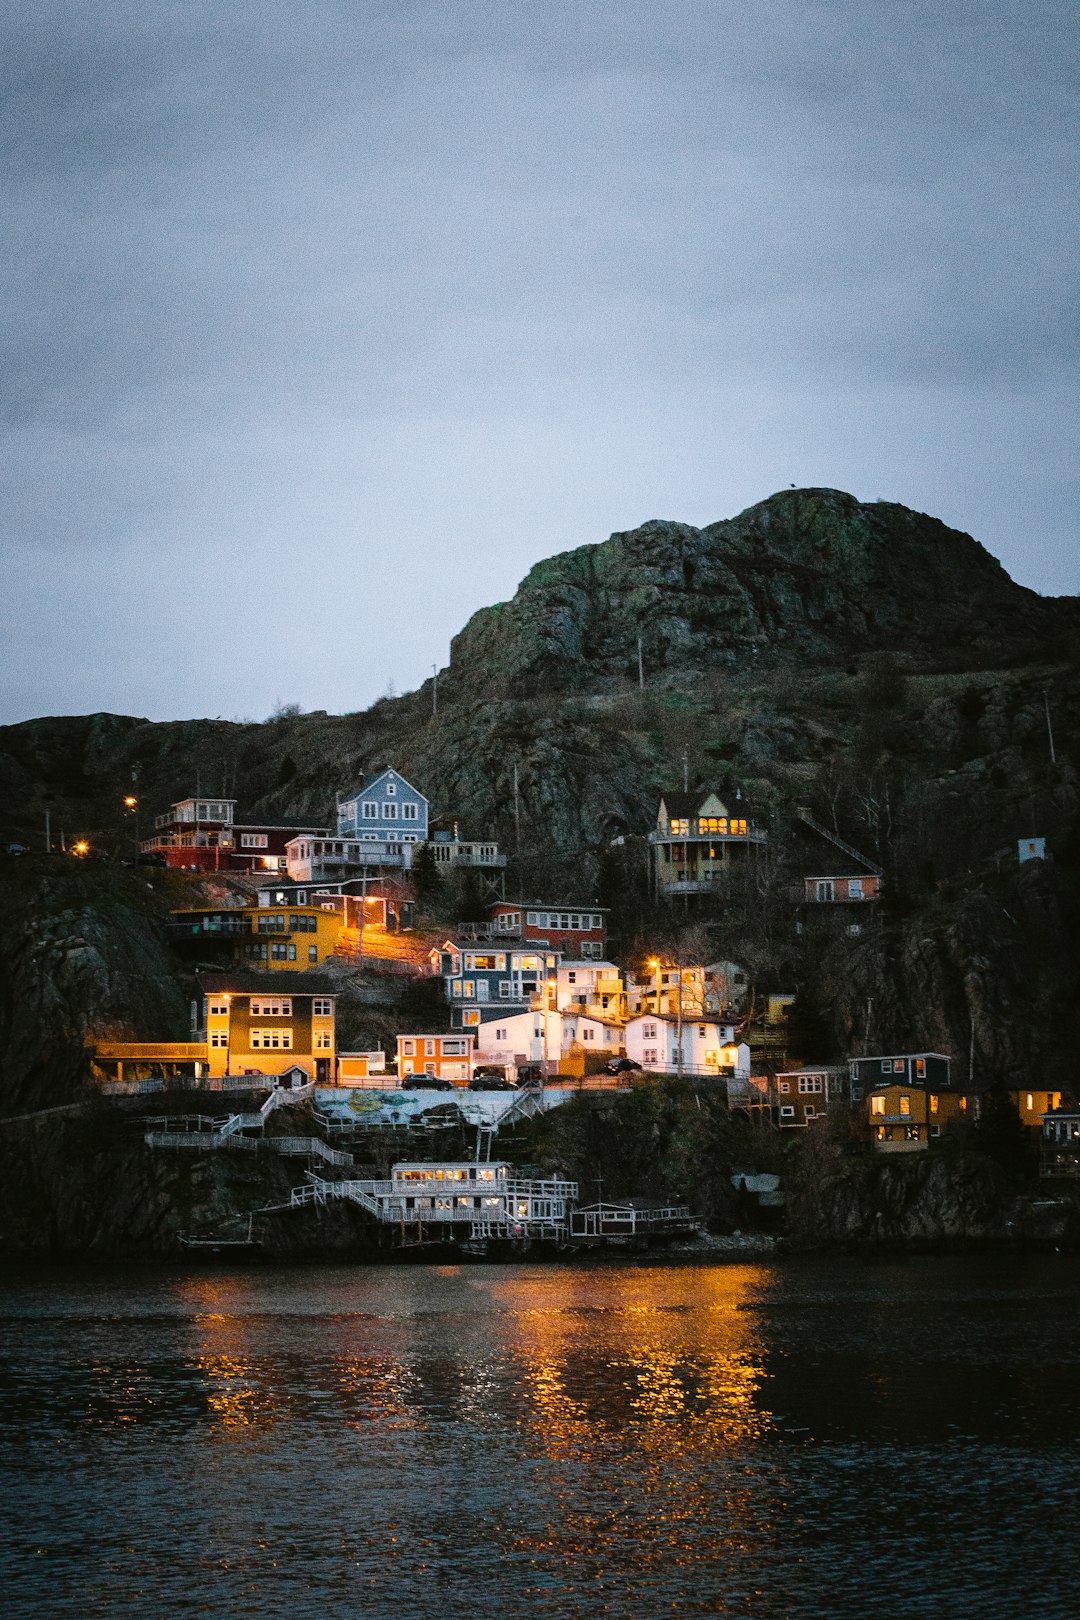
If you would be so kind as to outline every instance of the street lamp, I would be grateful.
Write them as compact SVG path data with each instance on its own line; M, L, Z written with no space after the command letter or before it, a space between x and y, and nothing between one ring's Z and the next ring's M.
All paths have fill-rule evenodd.
M134 850L136 861L140 852L139 823L139 802L137 797L131 793L123 797L123 804L126 812L134 816Z
M661 984L660 973L661 967L674 968L677 978L677 1075L681 1077L684 1071L683 1038L683 985L681 960L675 963L661 963L660 959L653 958L648 960L648 966L654 970L656 978L656 1010L658 1018L663 1016L661 1006Z

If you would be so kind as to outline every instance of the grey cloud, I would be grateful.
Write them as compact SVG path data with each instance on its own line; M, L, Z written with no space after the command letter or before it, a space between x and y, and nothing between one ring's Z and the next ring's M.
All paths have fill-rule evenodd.
M0 243L0 522L24 596L12 636L71 608L50 581L48 558L138 575L169 637L165 583L177 566L192 579L225 551L240 577L279 575L297 554L322 560L366 624L346 686L328 652L307 693L237 697L255 713L281 695L347 708L422 677L469 609L504 592L537 556L658 514L709 522L787 482L840 483L924 506L976 533L1030 584L1075 589L1065 476L1054 452L1074 419L1076 368L1076 17L1066 4L705 3L354 4L10 6L0 81L4 227ZM420 612L405 634L366 616L366 602L400 586L403 557ZM229 678L227 660L183 690L157 690L159 712L228 707L212 684ZM143 708L135 654L110 676L111 705ZM222 634L250 601L231 573L215 587ZM81 689L104 690L76 624L69 655ZM951 467L919 428L925 419L946 424ZM138 607L119 593L113 617L121 633ZM997 495L1000 454L1011 457L1012 493ZM1036 514L1040 543L1017 531L1022 514Z

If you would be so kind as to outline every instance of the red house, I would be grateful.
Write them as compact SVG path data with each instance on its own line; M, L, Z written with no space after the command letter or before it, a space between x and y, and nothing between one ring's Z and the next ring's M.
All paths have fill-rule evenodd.
M607 908L594 906L556 909L544 903L497 901L490 905L484 931L490 937L509 937L556 950L576 959L603 959L605 954Z
M174 803L169 811L155 818L155 835L141 843L142 851L162 854L171 869L194 871L242 871L255 874L284 872L287 867L286 844L300 833L327 836L327 829L307 824L272 822L240 824L234 822L235 799L210 797L190 797Z

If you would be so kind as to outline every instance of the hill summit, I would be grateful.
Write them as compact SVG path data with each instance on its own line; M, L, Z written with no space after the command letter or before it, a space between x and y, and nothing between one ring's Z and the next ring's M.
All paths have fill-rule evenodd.
M999 662L1034 639L1080 626L1076 600L1050 601L1012 581L1002 566L974 539L930 517L887 502L862 503L850 494L830 489L801 489L774 494L735 517L699 529L679 522L656 520L536 564L511 601L476 612L452 645L450 674L472 683L528 690L624 680L637 673L638 637L648 673L705 671L735 664L751 654L767 659L822 662L863 652L931 653L967 663Z

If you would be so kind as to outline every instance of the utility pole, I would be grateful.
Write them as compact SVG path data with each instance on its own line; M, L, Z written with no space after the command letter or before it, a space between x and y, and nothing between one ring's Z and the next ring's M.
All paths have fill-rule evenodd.
M681 947L677 954L676 968L677 974L677 1041L678 1051L677 1074L680 1078L684 1072L683 1033L683 953Z
M684 747L683 754L683 770L684 792L688 792L688 750Z
M516 853L520 854L521 843L520 828L520 804L518 764L515 759L513 767L513 786Z
M1043 691L1045 713L1048 736L1051 763L1056 766L1056 755L1047 691Z
M437 714L438 671L437 665L434 663L432 667L433 673L432 704L432 715L434 718Z
M47 854L51 853L51 838L50 815L50 810L47 805L45 808L45 851Z
M643 654L642 638L639 634L637 641L638 682L639 686L639 690L644 690L645 682L644 677Z

